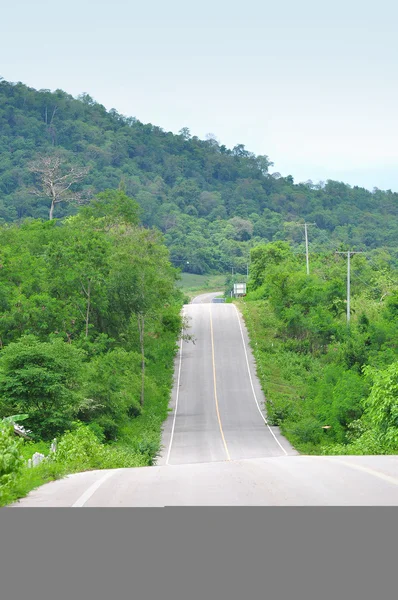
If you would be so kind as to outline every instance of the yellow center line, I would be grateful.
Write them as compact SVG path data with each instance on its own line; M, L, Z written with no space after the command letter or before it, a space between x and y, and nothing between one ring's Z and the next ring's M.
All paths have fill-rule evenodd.
M211 337L212 355L213 375L214 389L214 393L216 408L217 415L221 436L223 441L228 461L231 460L230 457L223 430L219 411L217 391L216 373L215 360L214 343L213 326L211 304L210 306L210 323Z

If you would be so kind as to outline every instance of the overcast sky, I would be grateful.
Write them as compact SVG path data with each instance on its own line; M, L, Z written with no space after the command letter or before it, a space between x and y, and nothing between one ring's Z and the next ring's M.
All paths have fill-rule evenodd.
M186 127L203 139L210 132L230 148L241 142L251 152L268 155L274 163L273 171L293 175L296 181L336 179L355 185L398 191L398 4L392 1L322 0L240 0L184 0L106 1L70 0L64 2L37 0L15 0L1 6L0 76L9 81L21 81L37 89L62 89L75 96L85 91L106 107L174 132Z

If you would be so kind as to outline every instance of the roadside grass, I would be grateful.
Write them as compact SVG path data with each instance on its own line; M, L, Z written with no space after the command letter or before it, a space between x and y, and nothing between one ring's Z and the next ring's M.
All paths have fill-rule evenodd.
M296 420L304 418L303 410L304 400L308 394L311 384L322 375L322 366L319 360L310 356L287 350L283 346L283 341L278 338L277 332L278 322L274 314L265 301L247 301L241 299L236 301L245 321L256 365L257 374L266 399L266 408L268 423L281 427L281 431L297 451L308 454L318 454L321 446L303 442L295 433L291 424Z
M186 296L188 296L190 300L194 297L202 293L207 293L224 290L226 278L225 274L200 275L188 273L182 273L178 285Z

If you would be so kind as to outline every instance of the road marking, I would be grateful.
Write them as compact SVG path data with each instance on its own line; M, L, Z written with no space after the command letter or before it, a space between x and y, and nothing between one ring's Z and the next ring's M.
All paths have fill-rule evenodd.
M86 502L88 501L104 482L114 475L114 474L122 469L114 469L109 471L101 478L89 487L78 499L71 507L83 507Z
M224 435L219 411L217 389L215 359L214 343L213 326L212 316L211 303L209 308L210 320L211 339L212 353L213 376L214 388L214 393L216 408L217 415L221 436L223 441L228 461L232 460L231 459Z
M243 346L246 360L247 367L253 394L258 410L261 416L273 437L284 453L285 455L289 455L285 449L281 444L270 427L267 420L264 415L260 407L255 391L251 373L250 368L247 351L242 328L241 322L237 308L235 304L233 304L235 309L240 329Z
M179 397L180 379L181 375L182 355L182 349L183 339L181 336L180 347L180 354L178 374L177 385L176 402L173 421L170 442L168 452L166 460L166 465L168 465L170 456L173 439L177 414Z
M322 457L327 458L330 462L343 464L353 469L361 471L390 483L394 484L396 487L398 484L398 479L375 470L370 468L343 460L336 458L334 461L332 457Z

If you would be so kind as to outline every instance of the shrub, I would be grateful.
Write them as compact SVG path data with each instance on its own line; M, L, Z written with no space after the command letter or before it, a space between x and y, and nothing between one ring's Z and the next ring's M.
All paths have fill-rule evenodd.
M28 417L26 424L36 437L47 440L64 431L70 426L81 401L81 397L79 393L81 366L84 352L60 340L55 340L51 342L41 342L34 336L24 336L17 342L11 343L2 350L0 358L0 415L19 413L27 413Z
M0 502L4 495L12 485L23 466L24 461L21 452L22 441L16 438L14 434L13 425L2 423L0 421Z
M77 423L73 431L67 432L61 439L59 443L55 459L58 465L62 466L63 472L74 472L95 469L103 469L133 467L149 465L149 461L147 455L136 452L127 447L118 447L101 444L94 432L90 427Z
M102 431L105 439L115 441L119 436L120 428L131 418L140 413L139 401L141 385L140 370L140 356L134 352L128 352L120 348L118 348L92 359L86 366L84 391L87 399L79 414L79 418L86 422L96 424L98 433Z
M286 424L286 430L292 435L295 440L300 443L311 444L316 445L320 443L322 439L323 432L321 424L314 417L308 417L296 423L292 423Z

